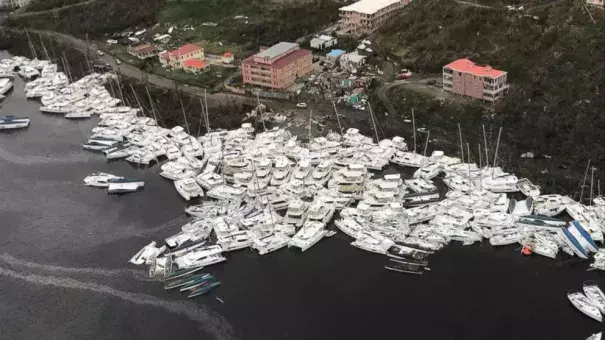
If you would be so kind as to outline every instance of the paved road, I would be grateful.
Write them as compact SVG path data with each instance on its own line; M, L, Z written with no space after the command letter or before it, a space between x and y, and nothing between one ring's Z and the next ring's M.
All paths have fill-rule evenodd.
M51 16L54 11L59 11L73 7L83 6L97 1L99 0L90 0L82 2L76 3L69 5L48 10L32 12L27 12L25 11L26 7L19 8L19 9L11 13L11 16L16 17L25 17L29 16L42 14L47 13Z

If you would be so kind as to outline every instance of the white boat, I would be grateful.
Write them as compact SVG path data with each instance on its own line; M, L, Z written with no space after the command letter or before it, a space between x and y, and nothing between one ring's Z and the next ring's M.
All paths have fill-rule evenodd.
M321 162L312 172L311 179L316 185L320 186L324 186L328 181L332 175L332 170L333 170L331 161L326 160Z
M92 114L91 113L90 111L73 111L68 113L63 116L67 119L83 119L90 118Z
M354 218L350 217L344 217L335 221L336 227L344 233L353 238L357 239L358 235L363 232L369 230L369 227L364 225Z
M281 156L276 159L275 168L271 179L270 184L274 186L279 186L287 182L290 178L292 171L291 167L290 162L285 156Z
M100 172L95 172L83 179L86 186L103 187L108 187L109 185L109 180L111 179L120 178L124 178L122 177L111 174Z
M305 251L318 242L326 235L327 231L324 227L324 224L320 222L306 221L300 231L294 235L288 244L288 247L296 247L300 248L303 252Z
M10 79L4 78L0 78L0 95L4 95L10 91L10 90L13 86L13 84Z
M400 151L395 153L395 154L391 160L391 162L397 165L405 167L414 167L419 168L423 166L424 164L428 163L428 158L420 154L413 152L402 152Z
M118 194L135 192L140 190L144 187L145 183L144 181L134 179L122 178L114 178L107 181L109 182L108 189L108 193L113 194Z
M600 333L595 333L588 337L586 340L602 340L602 332L598 332Z
M506 173L502 173L502 174L492 177L483 178L481 184L484 189L497 193L517 192L519 189L517 185L518 181L517 177L513 175Z
M518 233L512 233L510 234L503 234L492 236L489 240L490 244L493 246L499 246L508 245L512 244L517 243L522 239L522 235Z
M381 235L377 232L363 231L357 234L357 239L350 244L356 247L367 251L385 255L388 249L395 245L395 242Z
M0 130L4 130L17 129L28 127L30 123L30 118L26 117L17 117L12 115L8 115L6 116L0 116Z
M159 248L156 247L156 242L152 241L151 243L144 247L135 254L128 262L132 263L136 265L140 265L145 263L149 264L153 261L166 250L166 245Z
M593 281L588 281L583 283L583 290L585 295L595 307L597 307L602 314L605 314L605 296L597 284Z
M306 215L308 208L308 204L301 200L294 200L289 203L287 212L284 219L284 223L293 225L298 228L301 227L306 219Z
M260 255L264 255L271 252L275 251L284 247L290 242L290 237L282 233L274 233L260 238L255 238L251 246L251 247L259 252Z
M404 182L409 189L417 193L424 193L437 191L437 187L433 184L431 180L421 179L423 178L416 178L418 179L413 179L405 180Z
M196 181L192 178L185 178L183 179L174 181L174 184L177 191L185 200L189 200L195 197L203 197L203 190Z
M246 231L239 231L239 232L232 234L228 236L223 236L218 239L217 244L221 246L224 252L234 251L250 247L253 243L253 239L250 237Z
M418 169L414 174L413 177L416 178L422 178L428 180L429 180L437 176L443 171L443 167L441 164L437 163L432 163Z
M303 181L307 180L311 173L313 169L311 165L309 160L305 158L302 158L294 169L292 176L295 180Z
M307 211L307 221L312 222L319 222L325 225L329 223L333 216L335 211L335 206L319 201L317 201L312 203Z
M585 295L578 291L571 291L567 293L568 300L580 311L591 318L599 322L602 322L602 316L598 308L594 305L592 303Z
M540 195L540 187L531 183L528 178L523 178L518 180L517 185L518 189L525 195L529 197L536 197Z
M216 186L209 190L206 194L209 197L217 199L227 199L225 200L240 199L245 192L245 189L241 188L234 187L226 184L222 184L217 186Z
M205 172L196 176L195 178L198 184L204 189L209 190L216 186L224 184L223 177L220 175L214 172Z

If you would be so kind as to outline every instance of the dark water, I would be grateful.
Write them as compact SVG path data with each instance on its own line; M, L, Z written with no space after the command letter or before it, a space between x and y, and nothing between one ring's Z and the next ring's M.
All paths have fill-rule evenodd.
M63 339L163 339L179 337L183 339L316 340L353 339L455 339L468 340L503 339L582 339L601 329L601 325L580 314L568 302L564 293L571 288L580 288L584 280L596 280L605 287L604 276L586 270L587 264L562 255L555 261L546 258L521 256L515 247L492 248L488 245L465 246L452 244L430 258L431 271L422 276L407 276L383 270L386 258L359 250L349 245L352 240L341 233L322 241L303 254L285 250L261 257L247 250L228 255L228 261L209 270L224 283L209 295L190 302L177 292L166 293L160 284L146 281L141 269L125 263L132 254L151 240L159 241L175 232L184 221L184 202L178 197L171 183L157 176L158 168L136 169L123 162L107 163L103 156L82 150L80 144L95 124L93 120L76 122L38 113L39 103L24 99L22 81L16 79L16 88L1 104L0 115L14 114L31 116L33 122L28 129L0 134L0 340ZM82 178L94 171L103 171L146 179L147 183L144 192L118 197L82 185Z

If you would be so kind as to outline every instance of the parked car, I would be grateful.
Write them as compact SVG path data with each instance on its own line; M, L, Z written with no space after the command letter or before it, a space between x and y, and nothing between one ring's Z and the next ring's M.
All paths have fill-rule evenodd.
M122 63L121 60L116 58L115 61L117 65L120 65Z
M303 102L299 102L301 103L297 103L296 106L299 108L306 108L307 106L307 104Z
M97 50L97 54L100 56L103 56L105 53L103 51L99 50Z

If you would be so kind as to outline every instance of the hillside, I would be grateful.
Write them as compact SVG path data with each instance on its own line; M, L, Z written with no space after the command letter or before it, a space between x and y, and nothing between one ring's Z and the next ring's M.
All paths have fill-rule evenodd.
M582 0L537 1L523 2L525 10L521 12L508 11L501 0L481 0L481 4L497 8L479 8L448 0L425 0L414 2L375 34L374 44L377 51L418 72L440 73L442 66L453 60L463 57L507 71L510 90L507 97L495 107L460 110L452 109L450 105L436 105L431 98L421 101L415 100L417 117L433 124L444 125L451 129L451 135L456 135L455 125L458 121L465 126L473 124L480 133L480 124L491 124L504 126L503 139L518 153L532 151L538 154L551 156L564 166L581 168L588 158L605 167L605 28L604 11L590 7L591 19ZM392 102L400 112L410 112L411 102L402 100L407 94L399 88L391 94Z

